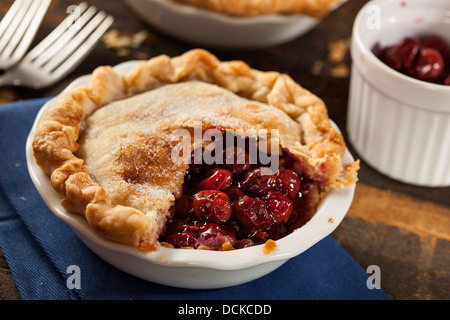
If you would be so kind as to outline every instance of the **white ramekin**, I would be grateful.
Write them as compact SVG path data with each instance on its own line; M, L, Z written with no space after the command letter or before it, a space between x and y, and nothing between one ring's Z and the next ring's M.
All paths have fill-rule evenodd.
M450 86L446 86L428 83L411 78L393 70L380 61L372 51L375 46L383 47L397 43L407 36L415 36L438 35L450 43L450 0L372 0L367 3L358 14L354 23L351 51L352 65L347 123L349 140L361 159L380 172L396 180L415 185L433 187L450 185Z

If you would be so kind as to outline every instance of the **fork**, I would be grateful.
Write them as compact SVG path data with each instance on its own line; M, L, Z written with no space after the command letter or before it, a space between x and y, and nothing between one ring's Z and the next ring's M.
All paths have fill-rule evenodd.
M71 72L91 51L95 46L101 37L111 25L114 20L112 16L108 15L103 11L99 11L93 6L89 7L84 1L68 16L43 40L26 55L17 65L0 76L0 87L9 85L33 88L38 89L50 86Z
M15 65L23 57L30 45L36 33L47 10L51 0L16 0L2 20L0 24L0 70L5 70Z

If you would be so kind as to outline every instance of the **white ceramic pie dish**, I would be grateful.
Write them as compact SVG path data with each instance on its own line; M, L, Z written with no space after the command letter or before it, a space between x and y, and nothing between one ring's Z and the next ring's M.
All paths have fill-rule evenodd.
M37 116L26 143L26 150L27 166L32 180L42 198L51 211L59 218L72 227L75 232L86 245L101 258L121 270L143 279L161 284L185 288L212 288L225 287L245 283L263 276L276 269L291 258L300 254L334 231L346 214L352 202L355 187L347 187L337 191L330 192L321 204L319 209L309 222L291 234L277 241L277 247L269 254L264 254L262 245L231 251L215 251L184 249L177 249L161 247L159 251L146 253L132 247L110 241L100 236L90 228L84 218L80 215L67 212L60 204L61 197L53 188L48 177L35 162L31 145L35 132L36 125L44 111L53 106L54 98L43 106ZM74 80L65 90L81 85L86 85L90 79L90 74ZM117 71L129 71L138 61L129 61L114 67ZM353 158L347 150L344 159L345 163L353 162Z
M274 14L256 17L236 17L200 8L170 0L125 0L138 16L151 25L168 34L182 40L204 46L233 49L244 48L256 48L282 44L299 37L313 28L319 23L320 19L298 14L294 15L286 15ZM344 2L334 5L333 10Z
M450 86L439 85L417 80L391 69L375 56L371 49L377 44L383 48L400 42L404 37L411 36L419 37L433 35L440 36L450 44L450 0L374 0L367 3L360 11L354 23L351 53L353 59L347 124L350 142L363 160L383 174L402 182L421 186L434 187L450 186Z

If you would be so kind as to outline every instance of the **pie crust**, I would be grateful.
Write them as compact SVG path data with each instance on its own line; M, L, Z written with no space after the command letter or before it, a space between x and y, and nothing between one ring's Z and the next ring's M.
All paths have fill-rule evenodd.
M53 186L63 197L62 204L65 209L84 216L91 227L106 238L148 251L157 250L160 245L158 238L176 197L180 195L184 174L188 165L183 163L175 165L168 158L174 145L173 132L179 128L194 128L199 121L205 126L221 126L227 129L279 129L280 145L301 161L310 176L322 182L323 192L356 183L359 160L344 166L342 161L345 149L343 137L331 126L326 107L322 100L296 83L287 75L276 72L264 72L252 69L242 61L221 62L213 54L201 49L195 49L173 58L162 55L140 63L127 73L119 73L107 66L96 68L89 85L75 88L58 96L53 107L44 113L38 123L33 143L34 155L38 164L50 178Z
M315 17L321 17L327 14L330 10L332 4L336 3L340 0L177 0L177 1L192 5L201 7L236 16L256 16L268 14L303 14Z

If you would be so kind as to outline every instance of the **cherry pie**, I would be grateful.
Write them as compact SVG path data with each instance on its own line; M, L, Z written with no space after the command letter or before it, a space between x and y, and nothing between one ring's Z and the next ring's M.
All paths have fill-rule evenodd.
M58 96L53 107L44 113L38 124L33 146L36 161L50 177L52 185L63 197L62 206L69 211L84 216L91 227L106 238L148 251L158 250L159 245L222 250L237 249L278 239L300 227L313 215L319 202L329 190L356 183L359 161L344 166L342 160L345 148L343 137L332 127L323 101L296 83L289 76L275 72L264 72L252 69L242 61L222 62L205 50L196 49L174 58L163 55L140 63L127 73L118 73L110 67L99 67L94 71L89 85L75 88Z

